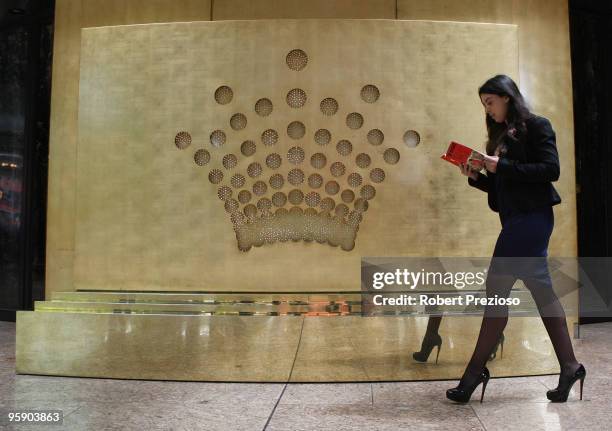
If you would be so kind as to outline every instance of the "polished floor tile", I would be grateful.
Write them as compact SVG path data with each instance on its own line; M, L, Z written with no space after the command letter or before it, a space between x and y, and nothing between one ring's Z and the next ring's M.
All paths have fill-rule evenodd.
M307 404L320 405L339 404L362 405L372 405L372 385L369 383L342 383L340 384L289 384L284 393L279 405L303 405Z
M610 430L610 402L598 402L580 401L575 398L565 403L501 402L472 403L472 407L487 431L541 430L545 431L552 430Z
M612 323L582 326L581 339L576 340L576 356L587 368L583 401L578 400L578 383L574 387L567 403L549 403L545 391L556 386L559 375L507 378L492 378L487 387L484 402L478 403L479 389L468 405L452 403L445 398L445 390L458 384L456 380L409 382L371 382L324 384L226 383L104 379L21 375L15 374L14 341L15 323L0 322L0 412L15 409L61 409L64 413L64 425L53 429L81 430L92 429L117 430L256 430L445 430L450 429L473 430L609 430L612 393L608 390L612 383ZM5 428L19 430L39 430L47 427L21 425Z
M484 429L469 406L442 405L426 406L381 406L375 405L369 406L332 404L333 405L286 405L277 407L266 430L369 430L447 430L451 429L472 430L480 430Z
M84 403L73 413L68 416L64 422L65 429L70 430L158 430L208 430L212 431L243 430L247 431L263 429L269 416L272 406L268 409L257 403L248 403L244 404L228 402L220 403L187 404L172 402L141 402L135 400L128 403L100 403L90 402Z

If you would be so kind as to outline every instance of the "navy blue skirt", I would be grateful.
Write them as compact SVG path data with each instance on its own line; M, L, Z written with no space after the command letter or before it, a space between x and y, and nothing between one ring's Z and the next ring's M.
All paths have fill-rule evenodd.
M549 241L554 225L554 216L552 206L548 206L527 212L516 212L500 214L502 228L497 240L494 251L490 271L511 275L523 279L529 277L540 277L548 275L548 268L546 263Z

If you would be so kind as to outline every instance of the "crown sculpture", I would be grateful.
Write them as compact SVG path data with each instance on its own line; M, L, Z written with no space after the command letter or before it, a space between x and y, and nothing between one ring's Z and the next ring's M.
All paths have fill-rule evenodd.
M381 183L385 180L385 168L398 164L400 157L399 149L391 147L383 148L384 134L380 129L368 130L359 143L340 138L332 149L332 133L326 129L315 130L312 141L306 143L306 125L299 121L291 121L286 127L286 134L293 144L286 152L279 150L280 133L274 128L269 128L260 133L258 141L248 140L233 145L229 143L227 133L221 129L212 130L205 148L197 149L192 157L196 165L209 168L208 179L212 184L218 186L217 193L233 225L239 250L244 251L278 241L314 241L340 247L347 252L353 249L360 224ZM290 70L299 72L307 66L308 56L302 49L294 49L287 54L286 63ZM286 94L286 102L291 111L301 108L307 103L307 92L295 87ZM228 85L220 85L213 94L217 104L226 105L232 102L234 92ZM272 101L262 97L254 104L254 114L263 117L271 117L274 107ZM369 84L361 88L361 100L372 105L380 99L380 91L375 85ZM340 104L332 97L320 101L320 112L326 116L336 116ZM354 131L361 129L364 123L364 117L358 112L351 112L344 118L345 126ZM231 130L238 131L247 128L247 114L235 112L228 121ZM188 131L179 131L175 137L175 145L182 151L192 144L192 137ZM415 130L407 130L402 138L408 147L417 147L421 138ZM289 171L280 169L284 163L290 167ZM238 165L246 166L245 170L239 172Z

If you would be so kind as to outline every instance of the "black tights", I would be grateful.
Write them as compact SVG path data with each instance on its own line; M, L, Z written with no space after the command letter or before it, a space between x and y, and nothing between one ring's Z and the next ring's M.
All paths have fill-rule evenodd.
M551 340L563 374L572 374L578 366L574 353L569 334L564 310L552 287L550 276L548 274L540 277L523 279L525 285L532 294L545 327ZM502 333L508 321L508 305L486 305L478 338L475 349L462 378L462 382L467 383L479 375ZM496 295L501 298L507 298L517 278L507 275L489 273L486 282L486 288L487 298Z

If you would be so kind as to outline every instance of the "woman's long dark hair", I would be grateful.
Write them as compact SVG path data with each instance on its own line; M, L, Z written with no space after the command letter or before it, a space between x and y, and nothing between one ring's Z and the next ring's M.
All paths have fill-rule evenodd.
M486 122L488 134L488 138L486 146L486 151L488 155L493 155L498 145L507 138L511 142L518 141L525 136L526 130L525 120L533 116L528 107L516 84L511 78L506 75L496 75L485 82L478 90L479 97L483 94L494 94L500 96L508 96L509 100L506 118L508 125L504 123L498 123L486 114ZM516 129L516 134L509 133L512 129Z

